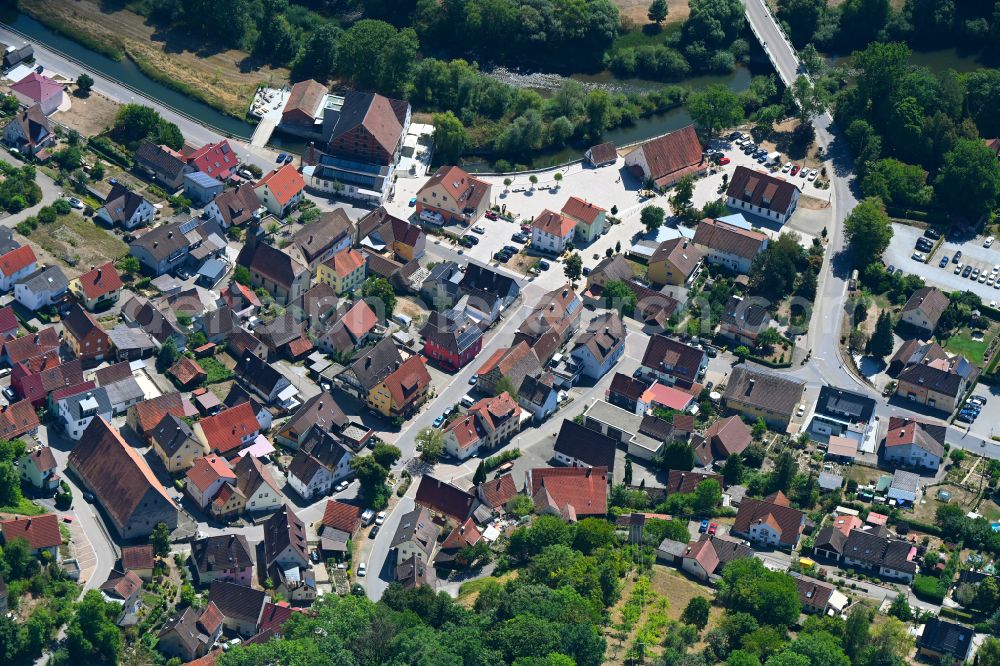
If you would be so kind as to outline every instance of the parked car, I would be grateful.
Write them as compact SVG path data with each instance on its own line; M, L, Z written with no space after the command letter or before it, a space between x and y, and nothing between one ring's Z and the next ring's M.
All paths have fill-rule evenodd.
M288 156L286 152L282 152L277 156L276 163L283 163L287 156Z
M887 274L892 274L895 270L895 269L894 265L890 264L887 268L886 270Z
M793 166L791 162L787 162L783 165L782 169L782 173L789 173L791 170L792 166Z
M292 162L294 158L294 155L290 154L288 155L287 155L283 161L284 164L288 164Z
M468 384L472 385L476 385L478 381L478 375L475 374L470 377Z
M730 164L731 160L729 157L723 156L718 160L718 164L721 165L726 165Z
M926 261L926 257L923 253L919 252L914 252L914 253L911 258L917 261L924 262Z
M809 181L813 181L816 179L818 175L818 171L816 169L812 169L809 174L807 178Z
M947 256L943 256L939 263L939 268L944 268L948 265L949 261L949 260Z
M743 137L742 133L738 131L734 131L728 136L728 140L733 141L740 139Z
M933 248L933 243L926 239L922 237L916 242L915 246L919 251L930 252Z
M963 268L963 264L960 262L955 265L955 267L953 273L957 275L962 273Z
M408 203L409 207L415 207L415 206L417 202L417 198L415 197L411 197Z
M378 513L375 521L376 525L383 525L387 517L387 514L384 510Z
M988 236L985 240L983 244L983 247L987 248L991 247L995 240L993 236Z
M972 273L973 269L971 265L966 265L964 269L962 270L961 277L966 278Z
M959 250L953 255L952 259L952 263L958 263L962 256L962 252Z
M350 483L346 480L342 480L335 488L335 492L341 492L347 489Z
M486 211L485 216L486 218L490 220L494 220L494 221L499 219L499 216L496 212L492 211Z
M538 265L541 270L547 270L551 267L550 266L549 262L545 260L541 260Z
M440 415L434 419L433 425L435 428L439 428L442 425L444 421L444 417Z
M357 576L362 577L366 576L367 566L366 562L360 562L357 568Z
M971 272L969 279L974 280L978 280L979 274L980 274L980 270L978 267L974 267Z
M800 172L800 166L796 164L793 164L790 171L790 175L794 176L795 175Z
M82 201L75 197L69 197L68 202L72 208L81 210L85 207Z
M380 529L380 525L376 524L376 525L372 527L368 535L369 539L374 539L377 535Z
M704 533L708 530L709 524L709 519L705 519L701 521L699 528L699 533Z
M985 405L988 399L984 396L976 394L978 395L973 395L968 399L972 402L981 406Z
M937 240L941 238L941 234L936 230L932 228L929 228L924 231L924 236L933 240Z
M711 523L708 528L707 533L709 535L715 535L717 532L718 528L718 524L716 523Z

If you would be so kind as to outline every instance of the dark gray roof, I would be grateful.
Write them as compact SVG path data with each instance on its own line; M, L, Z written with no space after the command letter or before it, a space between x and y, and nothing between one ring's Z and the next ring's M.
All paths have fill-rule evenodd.
M68 412L72 418L78 421L84 418L84 410L88 408L96 408L96 412L90 414L90 416L95 416L103 414L110 414L112 410L112 406L105 388L96 388L85 392L72 395L65 398L61 401L66 404Z
M952 655L960 660L966 660L974 634L974 629L935 617L931 617L925 624L923 632L918 638L917 643L918 647Z
M185 169L187 163L157 145L146 139L136 150L134 155L136 162L140 165L151 169L168 180L175 180Z
M425 560L429 560L441 530L431 519L428 509L422 506L417 506L414 510L406 514L401 518L396 532L391 542L391 547L395 548L401 544L411 540L416 542L426 554Z
M132 246L141 247L157 262L162 261L179 251L190 247L191 243L190 239L182 232L181 227L189 223L178 221L155 227L132 242Z
M240 534L229 534L212 536L193 541L191 545L191 557L199 571L207 572L226 569L250 567L254 564L253 554L244 535Z
M916 563L906 558L914 548L911 544L876 534L863 530L853 529L846 539L843 549L843 555L866 564L911 573L916 573L917 567Z
M392 340L388 337L381 340L364 354L351 364L350 369L357 379L360 386L366 390L371 389L389 374L397 369L403 362L402 357Z
M111 221L119 223L128 221L145 200L142 196L131 190L121 182L116 182L109 193L104 202L103 207Z
M18 285L23 285L31 292L36 294L48 291L55 294L65 291L68 287L68 281L61 268L53 265L40 269L16 283Z
M166 414L150 435L152 439L169 458L176 454L184 445L189 443L200 448L189 425L183 420L172 414Z
M567 419L563 421L561 428L554 447L555 452L581 461L592 467L605 467L610 470L614 468L614 464L617 441L597 431L585 427Z
M873 415L876 405L876 401L866 396L827 385L821 388L816 407L816 414L829 416L843 420L849 420L855 423L867 423Z
M267 596L263 591L234 583L215 580L211 585L209 595L209 600L216 605L226 618L257 622L263 609Z
M281 382L290 383L276 368L266 361L258 357L250 351L245 351L235 367L234 372L239 379L252 388L254 388L264 395L269 395Z
M727 383L724 400L728 402L733 401L775 412L784 416L791 417L803 395L806 383L791 377L781 376L775 373L744 365L740 365L734 368Z

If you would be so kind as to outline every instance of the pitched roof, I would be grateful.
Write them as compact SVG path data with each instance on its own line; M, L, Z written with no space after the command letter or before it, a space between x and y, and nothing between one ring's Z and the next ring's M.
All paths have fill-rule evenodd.
M185 413L181 393L175 392L161 395L141 402L129 408L135 410L137 422L139 426L140 433L149 433L168 413L178 417L184 417Z
M588 468L576 468L537 468L529 470L527 488L537 505L540 491L544 491L546 497L551 499L555 508L561 512L569 506L575 516L604 515L607 511L608 469L604 467Z
M743 365L739 365L733 369L728 380L724 398L727 404L734 402L761 409L766 409L787 417L791 416L802 398L805 387L805 383L798 379Z
M30 400L22 400L4 407L0 407L0 439L13 439L38 428L40 424L37 413Z
M145 139L135 151L134 156L137 163L147 167L162 175L165 179L173 181L180 175L187 165L178 155L164 146L157 145Z
M707 218L698 223L693 239L693 243L721 253L734 255L747 259L753 259L760 251L767 241L767 236L762 233L746 229L718 220Z
M565 419L562 424L554 448L555 452L580 461L592 467L604 467L608 469L613 469L617 444L616 440L597 431L578 424L571 420Z
M0 522L0 530L3 536L5 545L16 539L24 539L31 550L61 546L62 539L59 529L59 518L54 514L45 514L40 516L28 517L21 517Z
M124 573L114 570L109 574L109 578L100 587L101 591L111 598L126 600L142 588L142 581L136 573L129 571Z
M224 617L228 618L254 622L258 621L266 599L266 595L263 591L230 582L216 580L211 583L209 594L209 600L215 604Z
M501 507L519 493L512 474L508 473L498 478L482 482L477 488L478 494L485 504L491 507Z
M418 505L410 512L402 516L396 531L390 543L393 549L404 543L412 541L416 543L424 553L427 559L429 559L441 530L433 521L427 507Z
M196 381L202 380L208 375L195 360L186 356L180 356L174 365L169 369L169 373L175 377L182 386L186 386Z
M25 454L37 470L42 471L53 470L57 468L57 463L51 448L47 446L36 446Z
M890 417L885 443L886 448L912 444L932 455L940 457L944 456L944 444L947 427L904 417Z
M469 413L475 415L488 429L496 431L504 423L512 419L517 419L521 413L521 409L516 402L507 391L503 391L498 396L482 398L469 408Z
M358 300L344 316L339 320L351 335L354 340L358 341L373 330L378 322L377 316L368 304L363 300Z
M215 179L224 180L228 179L239 163L239 159L227 140L224 139L218 142L206 144L187 155L187 162L195 166L199 172L207 175Z
M948 296L939 289L932 287L924 287L914 291L903 307L903 314L913 311L919 311L926 317L932 327L936 327L938 321L950 302Z
M605 142L593 146L589 148L590 158L593 163L599 165L604 163L616 161L618 156L614 142Z
M354 534L360 526L361 522L362 507L335 500L328 500L320 523L324 526L343 531L349 534Z
M133 546L126 546L121 549L121 560L122 566L126 571L152 569L155 563L153 548L151 544L142 544Z
M290 507L286 504L264 522L263 529L263 542L266 567L270 567L286 548L290 547L299 560L309 562L304 523L297 517Z
M706 539L690 543L685 550L682 557L686 559L694 559L708 575L713 574L720 563L720 561L713 544L711 540Z
M254 566L253 552L243 534L222 534L195 540L191 544L191 557L199 571L206 572L233 569L242 569Z
M220 216L226 226L240 226L250 221L261 207L255 193L253 185L245 182L238 187L224 190L215 197L214 202L218 208Z
M792 182L768 173L752 170L743 166L737 166L732 176L726 194L731 197L757 207L767 208L782 214L786 214L792 203L794 194L800 189Z
M0 274L6 276L10 276L28 267L37 262L37 259L30 245L25 245L9 251L0 257Z
M354 226L344 209L339 208L332 211L322 213L318 219L304 226L292 236L292 243L299 249L306 261L310 264L330 247L338 243L346 237L354 238Z
M795 579L800 599L802 606L825 611L834 590L833 586L815 579L804 576L800 576Z
M126 525L141 506L150 491L161 496L168 505L176 509L176 505L165 491L145 460L138 451L123 440L118 430L101 417L93 419L70 454L68 464L100 501L102 505L118 526Z
M649 263L669 262L687 277L696 269L703 256L702 251L694 245L690 239L683 237L678 237L660 243L650 258Z
M463 210L476 209L490 188L490 184L469 174L459 167L455 166L441 166L418 192L418 196L427 189L440 185L459 208Z
M624 343L626 335L626 329L617 311L610 311L591 320L586 331L577 336L574 346L573 352L585 347L591 354L598 364L603 364L605 360L609 356Z
M755 524L766 522L776 530L782 543L790 543L796 540L802 528L803 512L792 508L787 505L787 499L782 500L783 494L771 499L759 500L751 498L745 498L741 503L732 529L734 533L748 534L751 527Z
M282 113L283 117L293 112L299 112L307 116L315 118L320 111L320 106L327 94L327 87L313 79L307 79L295 83L292 87Z
M650 338L642 360L642 365L653 370L666 373L691 382L695 380L704 356L704 351L658 334Z
M21 378L21 396L34 402L43 399L52 392L58 389L82 384L84 380L80 358L58 364L58 356L54 359L57 364ZM33 359L16 364L17 369L23 368ZM45 357L35 357L36 359Z
M301 433L314 426L328 432L336 432L348 424L349 420L331 393L322 392L309 399L299 407L293 415L282 427L283 431L294 429Z
M267 186L280 206L285 206L299 193L304 189L305 185L303 178L292 164L285 164L264 175L255 185L255 189Z
M876 401L868 396L827 385L823 385L816 403L816 412L826 416L844 420L854 423L866 423L870 421L876 406Z
M732 454L741 454L748 447L752 440L752 434L744 422L736 415L716 420L705 432L705 436L713 445L713 449L716 445L721 449L720 453L727 457Z
M420 335L426 340L456 355L460 355L482 338L482 330L474 319L463 311L449 310L444 312L433 310L424 326L420 331Z
M464 520L471 514L475 507L476 497L448 483L437 479L429 475L424 475L420 480L414 501L419 504L460 521Z
M917 647L952 655L964 661L968 656L974 637L974 630L968 627L941 619L937 617L930 617L925 624L922 632L917 638Z
M106 212L112 223L122 223L130 220L140 206L146 202L145 198L120 182L116 182L105 199L102 207Z
M288 254L264 242L249 242L244 245L237 258L237 263L254 271L283 287L290 288L297 278L308 271L308 267Z
M638 400L650 385L642 381L620 372L616 372L613 377L609 389L610 393L617 394L625 398L633 400Z
M350 369L363 389L367 392L385 378L390 373L402 365L402 356L390 337L385 337L365 352L350 365Z
M628 261L621 254L615 254L610 257L606 257L599 262L591 271L590 275L592 280L595 275L602 275L606 281L617 280L625 282L632 280L635 276L634 271Z
M532 227L541 231L557 237L564 238L573 233L576 224L574 220L559 213L546 209L537 215L532 223Z
M345 457L349 460L353 454L340 439L326 431L315 429L311 429L301 443L299 448L288 467L288 475L300 480L304 485L308 485L318 472L325 469L332 476Z
M897 376L897 383L907 382L913 384L917 384L928 390L957 398L967 384L972 382L978 374L978 370L963 356L956 355L948 358L931 361L926 359L906 366Z
M359 127L363 127L386 153L393 154L402 134L402 124L393 104L393 100L377 94L354 91L350 91L345 94L340 116L333 130L330 140L332 142L341 136Z
M186 471L186 476L201 492L205 492L214 482L221 478L232 482L236 481L236 475L228 461L220 456L211 455L197 458L193 461L192 467Z
M913 560L916 554L916 547L908 542L889 538L870 530L854 529L849 534L843 546L843 556L872 565L910 573L917 573L917 564Z
M59 83L51 78L33 71L24 78L10 86L11 90L26 96L37 102L41 102L49 99L56 95L62 94L63 90L63 86Z
M560 211L563 214L583 221L591 225L598 217L602 213L606 212L606 210L597 205L576 196L570 196Z
M721 490L724 483L722 475L711 473L704 473L672 469L668 471L668 477L665 488L668 494L680 493L685 494L692 493L702 481L710 480L714 480L718 482Z
M253 433L259 431L260 427L255 414L249 402L247 402L224 410L198 421L197 426L201 428L209 447L220 454L225 454L241 446L243 439Z
M282 383L289 383L282 373L273 365L248 350L243 353L234 369L234 374L242 381L250 387L260 391L263 395L268 396Z
M40 105L36 103L21 111L10 122L19 124L21 126L23 135L28 141L30 145L36 146L52 134L51 125L48 119L42 111Z
M8 305L0 308L0 332L13 331L19 330L20 324L12 307Z
M185 444L198 444L194 438L190 427L187 423L176 416L168 414L163 419L154 429L151 435L153 441L164 453L168 458L172 458Z
M431 380L429 373L421 357L415 355L409 358L383 380L392 397L394 403L398 405L406 404L418 393L430 384Z
M689 125L685 127L658 138L646 142L635 149L643 152L647 164L649 168L647 176L655 181L662 181L668 179L672 176L702 162L702 146L693 125Z
M268 470L254 455L241 456L233 468L237 476L236 488L246 496L252 495L261 485L265 484L280 497L281 491Z
M479 542L482 536L471 517L462 524L454 528L441 544L441 549L456 550L469 546L472 546Z

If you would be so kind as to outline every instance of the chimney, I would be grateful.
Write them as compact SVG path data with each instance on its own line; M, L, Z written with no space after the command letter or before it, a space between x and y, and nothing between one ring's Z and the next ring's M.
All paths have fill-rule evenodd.
M101 281L102 273L102 269L97 269L97 273L95 282L99 283Z
M171 231L168 231L168 238L172 239L173 233L172 229Z

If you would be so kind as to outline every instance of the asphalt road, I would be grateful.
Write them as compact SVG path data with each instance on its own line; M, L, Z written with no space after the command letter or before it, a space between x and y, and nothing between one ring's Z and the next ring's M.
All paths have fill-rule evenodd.
M769 56L779 76L786 86L790 85L797 76L799 64L797 56L767 7L764 0L744 0L745 12L752 29L762 43L762 46Z

